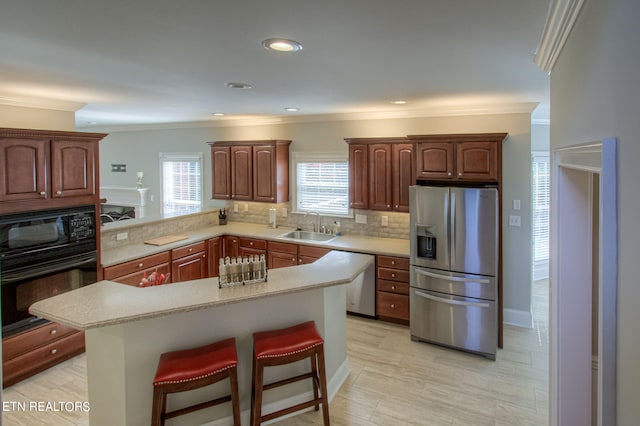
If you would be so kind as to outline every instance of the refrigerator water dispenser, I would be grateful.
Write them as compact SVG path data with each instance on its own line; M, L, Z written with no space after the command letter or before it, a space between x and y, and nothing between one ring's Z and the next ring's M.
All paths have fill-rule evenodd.
M432 259L436 260L436 251L437 241L435 235L429 231L430 226L416 225L417 251L418 257L423 258Z

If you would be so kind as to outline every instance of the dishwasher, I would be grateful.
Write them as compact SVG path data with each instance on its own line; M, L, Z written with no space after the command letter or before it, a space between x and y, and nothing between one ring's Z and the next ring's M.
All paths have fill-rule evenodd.
M355 278L347 287L347 312L353 314L374 318L375 316L375 261Z

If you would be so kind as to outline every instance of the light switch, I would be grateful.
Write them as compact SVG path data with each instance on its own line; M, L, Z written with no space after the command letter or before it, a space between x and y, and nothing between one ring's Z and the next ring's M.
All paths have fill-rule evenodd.
M120 232L116 234L116 240L119 241L125 240L128 239L128 233L126 232Z
M367 224L367 215L357 214L356 213L355 218L356 223L361 224Z
M517 199L514 199L513 202L513 210L520 210L521 208L521 200Z
M510 215L509 218L509 226L520 227L521 225L521 216L514 215Z

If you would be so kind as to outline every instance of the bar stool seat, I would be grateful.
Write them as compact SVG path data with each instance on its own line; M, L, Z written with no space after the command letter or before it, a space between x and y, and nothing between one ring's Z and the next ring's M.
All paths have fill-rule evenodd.
M236 351L235 338L231 338L200 347L164 353L161 355L153 382L154 391L153 402L152 425L164 425L165 420L226 402L232 401L234 425L240 425L240 417L237 372L238 359ZM230 394L222 397L166 413L167 394L196 389L216 383L226 378L230 378Z
M328 405L324 352L324 341L318 332L314 320L287 328L254 333L254 349L252 383L252 403L251 422L252 426L259 425L263 422L312 406L318 411L322 403L324 424L328 426L330 423ZM262 397L263 391L286 385L304 379L312 379L314 399L262 416ZM311 372L264 385L264 367L288 364L307 358L311 361Z

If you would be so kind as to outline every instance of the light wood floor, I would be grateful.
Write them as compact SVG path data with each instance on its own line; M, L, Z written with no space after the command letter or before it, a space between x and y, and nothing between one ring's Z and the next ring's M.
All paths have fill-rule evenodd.
M504 348L498 352L496 362L476 356L410 340L408 327L353 317L348 317L348 354L352 370L350 376L330 404L332 425L376 425L380 426L415 425L490 425L501 426L530 425L540 426L548 424L548 287L545 281L534 283L534 329L504 326ZM87 401L86 370L86 358L82 355L4 390L2 401ZM3 425L88 425L88 413L75 412L69 413L30 413L6 411L2 413ZM322 425L321 413L312 411L278 422L282 426Z

